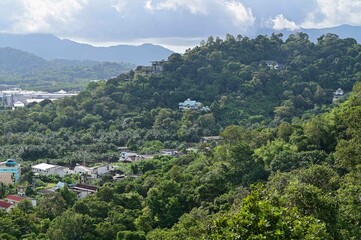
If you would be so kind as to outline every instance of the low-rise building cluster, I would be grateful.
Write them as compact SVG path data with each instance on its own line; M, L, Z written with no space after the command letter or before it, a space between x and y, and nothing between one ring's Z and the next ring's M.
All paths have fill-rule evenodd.
M31 167L32 171L35 174L46 175L57 175L62 178L66 175L73 174L77 174L84 175L89 178L97 178L114 170L113 166L108 164L99 166L89 167L81 165L77 165L71 170L70 168L62 166L44 163L39 163L41 164L34 165Z
M38 103L43 101L46 100L55 101L53 100L61 99L67 97L75 96L79 93L75 92L67 92L63 90L57 91L59 92L52 93L40 91L34 91L24 90L17 88L11 88L13 89L4 90L0 91L0 97L3 99L4 103L7 107L17 108L18 107L23 107L31 103Z

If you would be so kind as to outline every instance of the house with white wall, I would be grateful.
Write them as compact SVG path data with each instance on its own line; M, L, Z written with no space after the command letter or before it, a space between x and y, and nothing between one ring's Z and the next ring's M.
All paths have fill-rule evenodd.
M45 163L41 163L31 167L32 171L34 174L47 175L57 175L61 177L63 177L68 174L72 174L74 172L69 169L69 168L57 165L49 164Z

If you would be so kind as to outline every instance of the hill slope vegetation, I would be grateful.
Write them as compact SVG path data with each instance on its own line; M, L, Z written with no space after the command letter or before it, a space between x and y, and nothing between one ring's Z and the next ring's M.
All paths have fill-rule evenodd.
M100 190L95 194L78 201L66 188L42 198L36 208L23 204L8 213L0 213L0 237L7 239L263 239L360 239L360 215L361 170L360 151L361 78L361 46L352 39L341 39L332 33L322 36L316 44L309 41L307 35L300 33L283 41L280 35L262 36L253 39L229 36L224 40L211 37L199 46L186 52L183 56L174 53L165 64L163 74L145 74L140 68L104 82L92 83L76 97L53 102L45 102L1 113L0 127L2 134L0 139L2 156L16 158L25 164L37 161L46 161L73 164L80 162L117 161L117 146L127 145L136 151L151 152L156 148L175 147L181 150L198 141L201 136L220 134L223 139L218 145L198 144L196 151L177 158L161 156L131 164L129 171L140 176L113 183L110 179L103 179ZM210 111L178 111L178 103L189 97L210 106ZM341 86L348 93L344 98L332 104L332 92Z

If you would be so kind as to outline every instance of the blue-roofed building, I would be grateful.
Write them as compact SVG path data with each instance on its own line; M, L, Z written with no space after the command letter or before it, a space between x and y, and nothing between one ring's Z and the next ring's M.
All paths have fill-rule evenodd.
M12 159L8 159L8 160L4 162L0 162L0 182L6 183L9 184L15 182L13 181L17 182L20 178L21 174L21 171L20 164L16 162L16 161Z
M182 110L195 110L199 109L199 108L201 105L201 103L194 100L192 100L189 98L183 102L180 102L179 105L179 109Z

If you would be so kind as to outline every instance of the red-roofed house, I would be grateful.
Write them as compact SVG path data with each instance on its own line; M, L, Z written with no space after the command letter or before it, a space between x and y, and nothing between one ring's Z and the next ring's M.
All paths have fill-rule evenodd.
M7 202L0 200L0 209L3 209L7 212L9 212L12 207L14 207L14 205L8 202Z
M7 200L9 203L13 204L17 204L17 203L22 201L26 199L23 197L18 196L14 195L9 195L4 199Z

